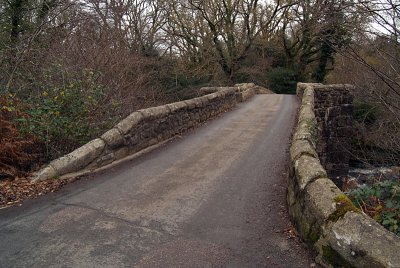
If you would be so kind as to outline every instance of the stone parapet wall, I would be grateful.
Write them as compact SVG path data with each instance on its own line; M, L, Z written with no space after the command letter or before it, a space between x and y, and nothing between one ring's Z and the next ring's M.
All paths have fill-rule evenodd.
M320 158L322 164L326 169L330 177L334 177L347 174L349 169L350 152L352 136L353 106L353 97L350 92L353 86L349 85L332 85L326 86L322 85L314 86L315 98L315 103L314 108L318 126L318 134L319 139L317 148L317 152Z
M328 176L334 178L348 173L349 166L352 131L353 111L353 98L351 94L352 85L334 85L308 84L298 83L298 95L309 85L313 86L314 94L314 111L318 128L318 138L316 150L322 165L326 169ZM340 184L339 179L334 183Z
M324 86L320 84L298 84L297 94L301 100L299 115L290 150L290 167L288 175L288 186L287 199L290 217L294 223L299 234L305 241L313 246L318 253L317 261L326 267L400 267L400 255L398 251L400 247L400 238L388 231L357 209L341 190L334 184L319 158L318 149L319 135L324 132L319 129L322 125L318 119L321 109L327 111L330 106L334 107L342 104L350 104L347 93L334 94L330 91L336 88L344 88L348 86L340 85ZM333 98L344 98L328 104L326 96L321 97L321 93L326 93ZM328 127L334 131L333 126ZM325 118L331 118L325 114ZM335 121L335 117L330 119ZM335 125L340 128L340 124Z
M241 102L245 101L253 96L260 93L258 91L258 86L253 83L243 83L241 84L235 84L234 87L228 87L235 90L235 94L236 96L237 102ZM217 92L225 88L221 87L204 87L199 90L203 94L209 94Z
M233 87L209 88L204 88L199 91L209 93L209 94L188 100L145 109L134 112L120 122L110 130L105 133L99 138L93 140L72 152L53 161L34 176L33 180L44 180L58 177L83 170L92 170L109 164L115 161L136 153L151 146L158 144L197 126L221 113L231 109L236 106L238 101L243 101L256 94L252 89L254 85L243 84L243 85Z
M236 95L236 97L238 102L242 102L245 101L250 98L256 94L257 94L256 89L256 85L253 83L248 83L246 84L237 84L234 86L238 88Z

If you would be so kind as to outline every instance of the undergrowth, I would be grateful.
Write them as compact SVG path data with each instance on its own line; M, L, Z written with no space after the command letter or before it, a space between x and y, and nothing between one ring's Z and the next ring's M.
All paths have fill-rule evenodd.
M99 121L96 117L99 115L98 110L101 109L101 101L104 95L102 87L96 82L97 75L92 70L83 70L81 77L70 79L61 83L53 83L56 80L54 72L49 72L43 85L39 85L39 94L32 94L28 97L20 96L25 101L21 102L18 93L6 92L2 94L3 98L6 102L2 106L3 111L13 114L12 123L16 128L21 137L26 137L26 141L33 138L42 145L44 159L48 161L67 153L84 144L110 126L107 115Z
M18 104L14 101L10 100L9 96L0 96L0 175L0 179L8 178L12 178L25 175L35 164L39 164L41 162L43 145L39 139L33 135L27 134L22 136L14 121L17 118L24 118L28 116L17 109L11 109L10 107Z
M395 181L389 180L384 181L378 182L373 185L363 185L357 189L351 190L348 194L349 198L367 214L387 229L400 237L400 180Z

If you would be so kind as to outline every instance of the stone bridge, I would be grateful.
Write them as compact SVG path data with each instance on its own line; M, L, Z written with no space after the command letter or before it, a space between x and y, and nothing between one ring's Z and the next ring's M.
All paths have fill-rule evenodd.
M372 219L361 213L338 187L342 183L336 176L348 173L352 128L352 97L349 90L353 86L347 85L335 85L305 84L299 83L297 90L297 94L301 100L301 104L290 151L290 166L289 170L287 200L290 215L300 236L307 242L315 248L318 253L317 261L325 266L332 267L400 267L400 238L386 230Z
M306 267L315 266L315 260L326 266L387 267L400 267L397 239L349 206L342 193L330 179L347 172L351 139L352 101L348 85L298 84L298 96L267 94L265 90L252 84L242 84L224 88L203 88L201 97L134 112L103 135L43 168L33 179L40 180L80 175L80 180L53 194L29 202L18 208L10 208L0 211L0 267ZM389 247L384 253L378 245L370 245L365 235L371 235L375 241L385 242ZM301 238L315 249L310 249L294 236L289 216L294 223Z

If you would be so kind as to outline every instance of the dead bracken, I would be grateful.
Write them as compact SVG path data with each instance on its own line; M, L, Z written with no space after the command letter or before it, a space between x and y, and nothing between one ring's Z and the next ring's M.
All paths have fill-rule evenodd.
M0 180L0 208L8 207L15 205L20 205L24 200L29 199L36 198L45 194L49 193L54 192L60 189L65 185L77 179L78 178L70 179L58 179L48 180L44 181L32 182L30 178L26 177L17 177L19 178Z

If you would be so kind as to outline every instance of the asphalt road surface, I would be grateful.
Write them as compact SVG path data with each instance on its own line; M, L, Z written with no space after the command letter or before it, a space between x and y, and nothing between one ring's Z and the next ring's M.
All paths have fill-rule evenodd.
M294 96L274 95L258 95L229 112L151 152L112 168L69 185L58 192L27 202L22 206L0 210L0 267L307 267L314 266L312 257L308 250L288 233L290 225L285 204L286 181L285 175L288 158L288 149L298 103Z

